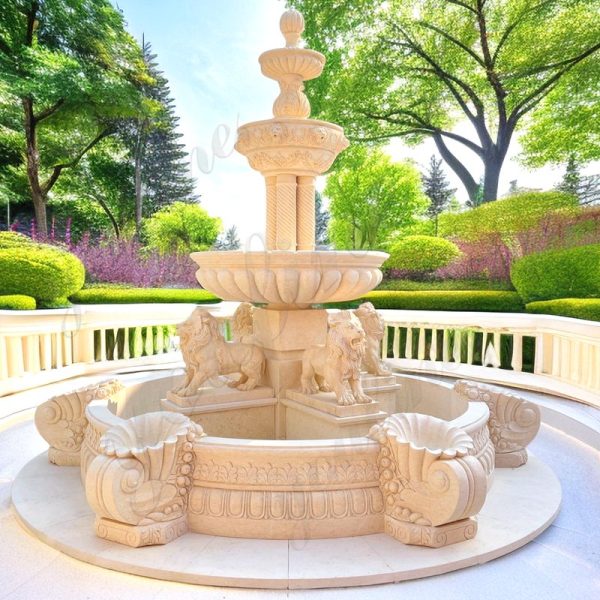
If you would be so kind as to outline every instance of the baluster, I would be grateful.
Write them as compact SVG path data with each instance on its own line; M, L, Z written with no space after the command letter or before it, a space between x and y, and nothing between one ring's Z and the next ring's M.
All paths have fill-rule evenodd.
M51 334L42 334L40 340L41 366L43 370L50 370L52 367L52 343Z
M432 334L430 352L430 360L435 362L436 360L437 362L437 336L438 330L435 328L432 329Z
M473 364L474 346L475 336L475 332L470 329L467 334L467 364L471 365Z
M164 353L165 349L164 336L164 331L163 326L158 326L156 329L156 354L160 354Z
M405 358L410 359L414 358L413 357L413 352L412 327L407 327L406 341L405 348Z
M100 347L99 350L99 361L102 362L107 360L106 353L106 329L100 329L99 332Z
M598 368L598 364L600 364L600 344L595 344L594 357L590 357L590 367L589 371L593 374L593 380L591 385L592 389L600 390L600 368Z
M455 363L461 364L461 344L462 330L459 329L454 331L454 337L453 344L452 357Z
M583 364L583 343L576 339L569 341L570 353L570 380L576 383L580 382L581 369Z
M24 352L24 368L27 373L36 373L40 371L40 360L39 335L28 335L23 338Z
M487 331L484 330L482 333L482 339L481 360L481 365L485 367L485 359L487 347L487 339L488 335Z
M129 359L131 355L130 354L130 347L129 328L125 326L124 331L124 336L123 353L122 358L125 359Z
M552 337L552 367L551 372L552 376L559 378L561 377L561 360L560 352L561 348L560 339L558 335L554 334Z
M419 330L418 345L418 360L423 361L425 358L425 353L426 337L425 328L421 327Z
M51 334L52 346L52 363L54 368L60 368L63 366L62 349L62 332L58 332L60 333Z
M63 351L63 362L65 366L70 366L73 361L73 331L66 331L62 333Z
M394 328L393 351L393 358L396 359L400 358L400 342L401 332L400 327L396 326Z
M513 335L513 343L512 350L511 365L514 371L521 372L522 370L522 350L523 338L522 334L517 333Z
M79 329L73 333L73 348L74 354L73 359L75 363L82 362L86 363L95 361L95 352L94 329Z
M534 357L534 374L544 374L545 355L545 351L544 334L540 333L534 337L535 342Z
M134 327L133 351L133 358L137 358L141 356L143 351L143 340L141 327Z
M449 330L445 328L443 329L442 352L442 361L445 363L449 362Z
M145 327L145 336L144 351L146 356L150 356L154 354L153 333L153 327Z
M24 375L23 346L21 337L9 336L6 338L7 352L7 364L9 377L20 377Z
M560 378L569 380L570 375L570 364L571 358L570 343L568 339L561 337L560 340Z

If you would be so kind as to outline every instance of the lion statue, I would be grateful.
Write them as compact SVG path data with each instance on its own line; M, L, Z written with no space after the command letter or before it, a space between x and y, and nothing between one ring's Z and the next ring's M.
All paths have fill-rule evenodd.
M253 316L254 306L248 302L241 302L234 313L232 320L232 331L233 341L248 343L255 343L255 339L253 329Z
M334 391L339 405L353 405L357 403L369 403L373 400L363 392L360 377L360 368L365 352L365 333L357 317L350 311L342 311L329 317L329 326L325 346L314 346L304 351L302 362L301 389L304 394L313 394L319 391Z
M381 342L384 336L385 330L385 323L382 317L376 310L371 302L364 302L353 312L360 321L366 335L366 348L362 368L370 374L382 376L391 375L391 371L386 368L381 358Z
M181 348L186 367L186 371L183 384L171 392L186 397L194 396L203 383L219 376L234 373L242 373L237 381L230 381L228 385L242 391L254 389L260 380L265 368L265 359L262 349L252 344L237 342L226 342L219 329L218 321L206 309L196 308L187 320L178 326Z

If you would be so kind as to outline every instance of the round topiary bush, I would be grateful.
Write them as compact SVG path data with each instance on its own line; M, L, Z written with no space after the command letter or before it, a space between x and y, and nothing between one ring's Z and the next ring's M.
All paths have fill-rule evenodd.
M27 236L17 232L11 231L2 231L0 234L0 249L12 248L17 247L21 247L25 245L30 246L36 244L33 240Z
M385 267L413 272L421 272L425 273L434 271L447 265L460 255L460 251L454 242L438 237L422 235L415 235L405 237L392 244L390 251L390 256L385 263Z
M0 294L23 294L35 298L40 306L56 307L69 305L68 296L74 293L82 288L85 280L85 269L78 257L64 250L48 245L31 242L14 245L10 247L0 248Z
M36 310L36 302L34 298L24 295L14 294L16 295L0 295L0 310Z
M515 262L511 269L511 280L517 291L526 303L542 300L550 300L558 298L577 298L600 297L600 243L561 250L554 250L528 255Z

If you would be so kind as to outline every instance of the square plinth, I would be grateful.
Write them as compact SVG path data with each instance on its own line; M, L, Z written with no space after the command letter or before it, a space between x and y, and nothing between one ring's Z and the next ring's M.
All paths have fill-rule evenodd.
M340 417L351 417L356 416L371 415L380 413L380 405L376 400L369 403L358 403L351 405L342 405L338 404L336 396L333 392L319 392L315 394L305 394L296 390L288 390L286 394L287 398L294 401L322 412Z
M274 310L258 308L253 312L254 330L257 341L264 349L282 352L302 351L314 345L322 345L326 344L327 326L327 311L320 309L290 310Z
M402 521L388 515L386 515L384 519L385 532L396 539L405 544L412 545L416 545L437 548L469 540L474 538L477 532L477 520L469 518L437 526L416 524L411 522Z

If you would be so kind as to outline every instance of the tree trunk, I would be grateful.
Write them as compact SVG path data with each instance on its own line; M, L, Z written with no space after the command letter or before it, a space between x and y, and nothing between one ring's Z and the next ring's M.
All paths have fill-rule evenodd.
M141 231L142 217L142 206L143 202L142 193L141 168L141 159L139 150L137 148L135 160L135 216L136 234L139 240Z
M27 176L35 213L37 231L45 237L47 234L47 225L46 204L47 196L42 187L39 180L39 155L37 147L37 141L36 124L33 112L33 101L29 98L24 98L22 102L24 110L24 120L26 144L26 154Z
M483 202L488 202L496 200L498 196L498 191L500 172L502 167L503 159L496 154L487 157L486 155L485 164L483 191Z
M442 134L433 134L433 139L440 154L448 166L452 169L462 182L467 192L472 203L475 203L477 197L479 185L478 184L461 162L456 157L449 149L446 145L441 135Z

